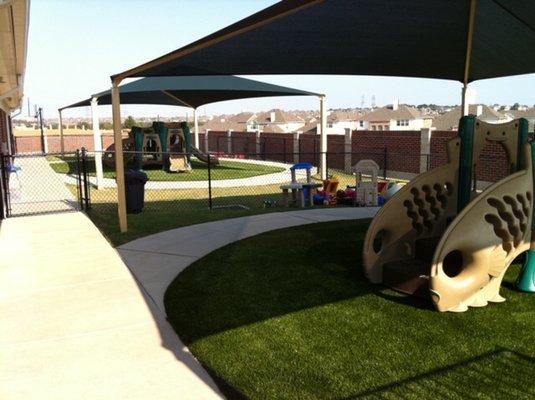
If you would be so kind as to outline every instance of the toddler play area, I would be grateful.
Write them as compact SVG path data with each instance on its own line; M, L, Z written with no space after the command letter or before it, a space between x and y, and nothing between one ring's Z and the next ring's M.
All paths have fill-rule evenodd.
M477 120L475 116L465 116L459 122L459 135L447 143L448 164L421 174L407 184L380 209L367 231L363 252L365 274L371 282L384 284L403 293L430 298L438 311L464 312L470 307L482 307L490 303L499 303L506 300L499 293L502 280L510 264L518 257L525 254L525 263L516 285L522 291L535 292L535 244L533 210L533 192L534 182L533 163L535 155L533 142L528 142L528 122L524 118L503 124L490 124ZM481 191L476 190L475 175L482 149L487 142L498 142L506 149L510 168L508 176Z

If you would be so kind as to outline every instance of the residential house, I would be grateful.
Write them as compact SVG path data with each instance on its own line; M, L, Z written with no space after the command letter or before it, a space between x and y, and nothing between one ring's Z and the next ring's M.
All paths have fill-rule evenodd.
M256 121L261 131L281 131L281 133L287 133L299 131L305 124L305 120L301 117L293 113L278 109L274 109L267 112L259 113L256 117Z
M499 112L488 106L480 104L479 105L473 104L475 105L469 105L469 114L476 115L480 120L491 123L501 123L509 121L513 118L507 116ZM432 128L443 131L444 130L457 130L459 121L462 115L461 108L460 106L454 108L450 111L433 119Z
M379 130L383 131L392 130L419 130L423 128L431 126L432 116L423 114L416 108L405 105L396 101L391 105L379 108L359 118L356 130Z
M535 129L535 107L532 108L530 108L523 110L510 110L504 113L505 115L511 119L524 118L528 120L529 126L529 131L534 133Z

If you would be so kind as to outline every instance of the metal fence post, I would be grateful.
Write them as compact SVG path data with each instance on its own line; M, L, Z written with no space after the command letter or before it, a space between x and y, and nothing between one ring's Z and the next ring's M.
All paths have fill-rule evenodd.
M81 211L82 209L83 211L82 187L82 183L81 178L82 180L82 169L81 162L80 151L78 148L76 151L77 178L77 186L78 198Z
M207 165L208 167L208 197L209 209L211 212L213 208L212 199L212 195L211 176L211 157L209 153L208 155Z
M86 212L89 208L89 189L88 185L87 168L87 153L85 147L82 147L81 155L82 157L82 163L83 183L84 201L84 205Z

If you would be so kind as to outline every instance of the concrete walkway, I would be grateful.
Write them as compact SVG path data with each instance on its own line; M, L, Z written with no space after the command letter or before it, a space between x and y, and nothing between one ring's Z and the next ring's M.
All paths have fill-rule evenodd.
M14 218L2 221L0 229L0 399L18 400L43 399L141 399L217 399L222 397L213 381L180 341L159 310L155 309L115 251L86 216L78 212Z
M218 248L242 239L272 230L312 223L355 219L372 218L379 208L349 208L316 209L265 214L224 220L179 228L144 237L130 242L118 247L119 253L131 271L159 311L165 316L163 301L165 290L178 274L195 261Z
M10 193L11 215L23 215L63 211L73 211L78 209L78 202L65 185L63 179L50 166L43 155L30 156L26 156L15 157L14 164L22 169L19 172L10 174ZM75 178L72 183L76 185Z

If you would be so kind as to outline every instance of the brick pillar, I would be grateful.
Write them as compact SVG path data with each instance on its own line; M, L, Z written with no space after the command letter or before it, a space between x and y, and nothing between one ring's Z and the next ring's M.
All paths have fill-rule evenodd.
M300 148L299 144L301 132L296 132L293 137L293 151L294 155L293 156L294 164L299 163L300 159Z
M352 149L352 132L350 128L345 128L344 145L344 169L346 173L351 173L352 171L352 153L351 155Z
M204 140L205 142L205 152L208 153L209 153L209 135L210 129L206 129L205 134Z
M260 129L257 129L255 133L255 149L256 157L260 157L261 149L261 133Z
M232 154L232 129L229 129L227 132L227 152L228 154Z
M430 145L432 132L430 128L421 128L420 145L420 173L427 171L428 165L428 159L430 152Z

